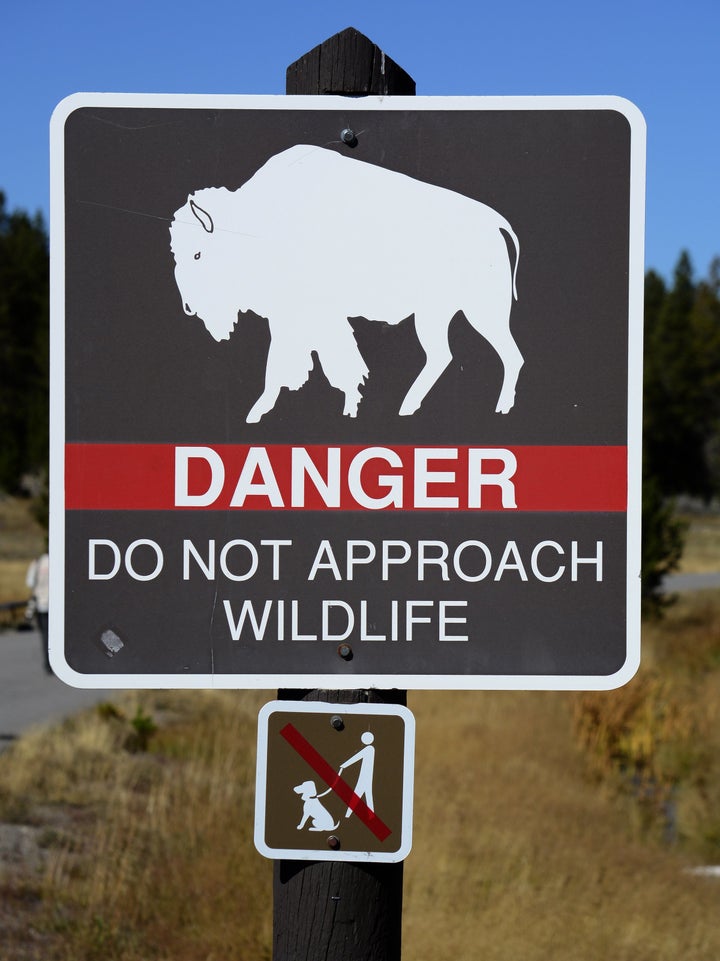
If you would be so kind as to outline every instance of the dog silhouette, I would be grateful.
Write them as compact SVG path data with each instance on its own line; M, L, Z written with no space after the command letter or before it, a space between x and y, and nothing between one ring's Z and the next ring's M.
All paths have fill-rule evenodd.
M302 830L308 821L311 821L310 831L323 831L332 830L338 827L339 822L333 823L332 816L319 799L317 793L315 782L310 779L292 789L301 797L303 804L303 812L301 820L297 826L297 830Z

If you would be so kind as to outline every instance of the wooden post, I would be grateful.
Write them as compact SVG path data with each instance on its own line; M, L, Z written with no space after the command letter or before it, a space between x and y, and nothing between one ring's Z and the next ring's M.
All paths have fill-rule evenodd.
M327 958L333 961L399 961L401 952L403 865L348 862L315 862L282 860L274 862L274 961L316 961ZM325 41L287 68L286 94L399 95L415 95L415 81L366 37L353 28L348 28ZM279 699L314 700L340 704L376 702L406 704L407 696L405 690L380 691L373 690L285 690L279 692Z
M377 95L415 95L415 82L408 74L366 37L351 26L335 35L314 48L287 68L286 79L286 94L330 95L335 94L354 96Z
M378 864L355 862L281 860L274 862L274 886L273 961L320 961L399 961L401 955L403 864ZM335 703L406 703L406 691L373 691L345 690L279 691L280 699L320 701Z

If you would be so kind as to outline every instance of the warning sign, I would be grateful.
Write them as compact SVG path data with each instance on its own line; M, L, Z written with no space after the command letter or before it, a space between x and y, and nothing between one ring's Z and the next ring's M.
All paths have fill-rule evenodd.
M644 120L635 106L615 97L225 97L77 94L59 104L52 122L52 392L50 654L54 672L68 684L94 688L610 689L631 680L640 658ZM360 134L352 147L340 135L349 125Z
M256 796L255 847L268 858L394 862L405 859L411 847L413 778L414 718L406 707L382 704L329 704L321 702L274 702L265 705L259 714Z

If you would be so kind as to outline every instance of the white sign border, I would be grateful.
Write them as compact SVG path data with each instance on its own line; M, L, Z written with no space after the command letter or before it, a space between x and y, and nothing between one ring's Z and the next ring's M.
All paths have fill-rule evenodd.
M375 703L344 704L319 701L302 701L276 700L263 705L258 716L258 726L254 834L255 848L264 856L270 859L352 862L396 863L404 860L410 852L412 845L414 782L415 722L414 716L408 708L402 705ZM277 713L299 713L311 714L396 716L403 719L405 728L403 762L403 784L400 844L396 851L386 853L367 851L344 850L290 849L270 847L265 840L265 818L267 795L267 766L269 746L268 726L270 715Z
M57 677L73 687L106 689L189 688L265 689L274 687L348 689L360 688L434 690L612 690L629 682L640 665L640 624L642 396L646 120L636 105L619 96L397 97L368 96L357 99L339 96L225 95L77 93L62 100L53 113L50 125L50 218L51 310L50 473L50 663ZM628 401L628 505L627 513L626 662L612 675L467 675L347 674L309 675L276 673L223 675L148 674L81 674L65 662L63 637L65 592L64 553L65 534L64 459L65 433L65 289L64 124L74 111L85 107L337 111L350 115L353 111L494 110L608 110L622 114L631 128L629 232Z

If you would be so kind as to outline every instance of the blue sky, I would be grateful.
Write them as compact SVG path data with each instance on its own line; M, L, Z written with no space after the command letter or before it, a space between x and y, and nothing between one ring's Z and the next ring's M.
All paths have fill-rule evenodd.
M3 49L0 58L0 183L9 207L48 213L48 122L54 106L65 96L78 91L173 93L284 93L285 67L315 45L349 25L362 31L415 78L419 95L615 94L633 100L644 113L648 126L646 265L669 277L681 249L689 250L698 275L704 276L713 257L720 254L720 4L715 0L688 0L681 4L664 0L608 0L590 5L579 0L514 0L495 5L468 0L384 0L306 2L210 0L200 4L179 0L126 0L121 4L101 4L94 0L9 0L2 11Z

